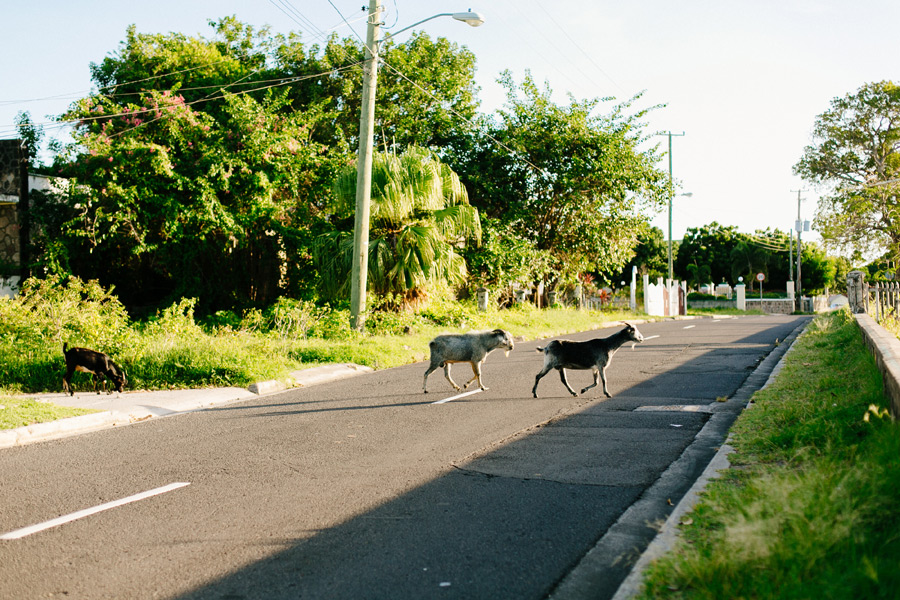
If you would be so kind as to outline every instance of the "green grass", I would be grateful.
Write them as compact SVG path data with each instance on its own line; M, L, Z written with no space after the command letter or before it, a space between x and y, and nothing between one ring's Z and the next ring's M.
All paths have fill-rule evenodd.
M708 486L675 548L648 568L641 598L704 599L739 598L900 598L900 510L897 493L900 486L900 427L886 415L880 373L864 345L860 333L849 312L843 311L816 318L785 359L785 366L773 384L755 395L753 406L741 415L732 430L732 467Z
M96 412L95 410L64 407L31 399L0 395L0 429L12 429L25 426Z
M116 298L94 283L32 281L15 300L0 299L0 390L0 395L60 391L65 368L62 345L87 346L107 353L127 371L128 389L159 389L233 386L244 387L256 381L287 378L291 371L325 364L351 362L380 369L426 360L429 340L441 333L503 328L522 340L594 329L606 323L641 317L631 313L556 308L539 310L530 305L503 310L477 311L472 303L435 301L418 313L372 313L364 333L350 330L348 311L318 307L303 301L283 300L265 312L251 311L239 317L230 313L219 314L201 324L194 319L192 299L182 300L147 322L131 322ZM22 416L9 422L29 424L38 408L49 411L49 405L33 406L15 404ZM74 386L87 386L88 376L75 373ZM60 408L60 417L69 415Z

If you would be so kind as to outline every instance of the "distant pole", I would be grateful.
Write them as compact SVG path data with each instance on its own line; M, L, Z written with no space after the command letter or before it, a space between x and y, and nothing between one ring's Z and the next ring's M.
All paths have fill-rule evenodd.
M795 224L798 234L797 249L797 263L796 298L798 312L802 310L802 301L801 258L801 240L803 227L803 223L801 219L801 194L803 190L796 190L797 194L797 203L798 205L797 220Z
M669 168L670 188L669 193L668 216L668 279L671 281L673 277L672 231L673 213L674 186L672 152L672 136L684 136L685 132L677 134L670 131L662 134L668 136L668 150Z
M790 229L789 246L789 281L794 282L793 271L793 228Z

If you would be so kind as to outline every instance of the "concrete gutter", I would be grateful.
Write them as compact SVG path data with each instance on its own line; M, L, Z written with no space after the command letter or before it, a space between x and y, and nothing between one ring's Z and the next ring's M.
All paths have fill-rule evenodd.
M614 593L613 600L626 600L638 594L643 581L643 573L652 561L671 550L679 534L678 528L682 518L693 509L710 480L719 476L719 472L729 467L727 456L733 449L726 443L729 430L743 409L749 404L754 393L768 385L782 368L784 356L790 351L795 340L804 330L808 321L796 329L766 357L733 396L723 403L714 403L704 407L685 407L691 410L710 412L712 416L698 433L694 441L684 452L660 477L620 518L562 581L550 596L550 600L585 600L597 597L597 590L607 589L609 583L603 580L611 570L634 561L625 578ZM648 542L643 534L651 515L659 515L671 498L683 494L654 537L635 560L631 556ZM703 462L708 464L693 484L684 494L684 480L692 465Z

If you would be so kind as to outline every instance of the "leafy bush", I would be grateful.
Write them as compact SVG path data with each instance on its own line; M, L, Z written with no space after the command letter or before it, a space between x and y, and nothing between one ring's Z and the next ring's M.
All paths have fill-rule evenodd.
M71 345L91 346L101 348L116 348L128 334L129 318L124 307L110 290L104 290L96 281L84 282L77 278L32 279L25 281L19 294L13 299L0 302L0 336L12 336L23 342L59 345L66 341Z
M55 278L46 280L30 279L25 281L19 294L14 299L0 299L0 362L4 367L0 372L0 386L27 391L58 388L64 372L62 345L91 347L106 352L117 353L129 346L133 338L128 316L123 305L112 294L112 290L105 290L96 282L84 282L77 278Z

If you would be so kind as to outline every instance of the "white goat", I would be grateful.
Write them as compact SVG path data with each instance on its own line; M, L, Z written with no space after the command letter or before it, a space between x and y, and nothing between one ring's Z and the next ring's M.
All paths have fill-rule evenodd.
M458 362L470 362L474 375L465 385L466 389L474 381L478 381L481 390L487 390L481 380L481 364L485 359L488 353L498 348L504 349L507 354L514 348L513 338L510 333L500 328L489 332L461 334L457 335L451 334L438 336L430 342L430 364L424 376L423 385L424 393L428 393L427 386L428 376L439 367L443 367L446 378L456 390L462 389L453 380L450 375L450 364Z

